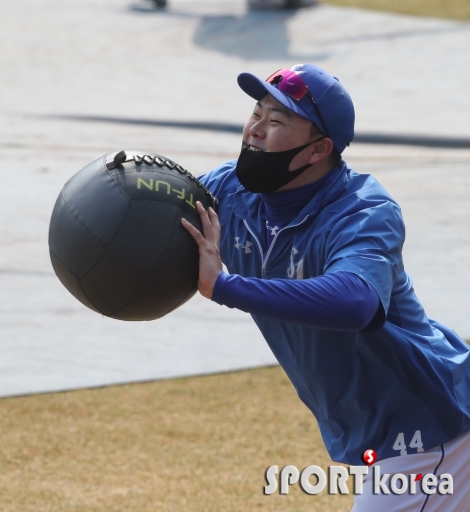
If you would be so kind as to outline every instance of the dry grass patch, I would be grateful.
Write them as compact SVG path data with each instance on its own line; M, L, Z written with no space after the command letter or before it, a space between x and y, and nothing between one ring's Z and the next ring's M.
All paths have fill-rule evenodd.
M323 446L315 420L298 398L282 370L274 367L218 375L6 399L0 400L2 435L0 446L0 491L2 511L41 512L53 511L82 512L104 511L169 512L187 510L192 512L229 511L240 512L257 510L283 512L348 511L352 505L352 496L329 496L325 491L317 496L305 495L296 485L287 496L263 496L264 474L268 466L294 464L300 469L314 463L326 468L330 460Z
M461 20L461 21L470 20L470 0L369 0L324 0L324 3L341 6L354 7L392 12L413 15Z

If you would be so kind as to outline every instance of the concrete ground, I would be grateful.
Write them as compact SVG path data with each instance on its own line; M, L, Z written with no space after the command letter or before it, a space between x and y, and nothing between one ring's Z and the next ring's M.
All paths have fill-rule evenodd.
M292 12L247 12L244 0L174 0L166 11L155 11L150 2L118 0L0 0L2 27L0 34L0 191L0 396L4 396L222 371L276 363L248 315L219 306L198 296L165 318L149 323L124 323L103 318L80 305L62 286L51 269L47 245L48 222L56 197L67 179L90 161L107 152L130 148L164 154L198 175L237 155L240 145L240 128L254 103L237 88L236 75L249 70L263 77L299 62L314 62L340 78L354 98L357 116L357 140L345 153L345 158L357 171L376 175L402 206L406 224L405 264L428 314L453 327L462 336L470 339L470 264L469 259L470 127L468 123L470 79L470 24L324 6Z

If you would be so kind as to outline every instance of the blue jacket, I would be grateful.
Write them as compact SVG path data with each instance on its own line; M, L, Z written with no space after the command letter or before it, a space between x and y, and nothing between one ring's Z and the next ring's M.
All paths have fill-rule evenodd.
M362 464L363 451L373 448L380 459L431 449L470 429L470 352L468 346L452 330L428 318L414 292L411 281L404 269L402 255L405 230L399 206L373 177L356 173L343 162L330 176L322 189L290 224L281 230L270 248L266 248L264 206L259 196L244 189L237 180L235 172L236 161L231 161L199 179L219 200L219 216L222 228L221 245L222 258L230 273L263 279L306 279L341 271L357 274L377 291L386 317L374 331L340 331L322 330L258 315L252 315L267 342L293 384L300 398L316 417L324 442L332 460L353 465Z

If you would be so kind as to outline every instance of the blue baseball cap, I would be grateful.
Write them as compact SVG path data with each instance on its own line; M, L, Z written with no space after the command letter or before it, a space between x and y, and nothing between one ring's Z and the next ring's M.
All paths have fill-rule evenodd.
M298 64L290 69L300 77L307 87L316 104L317 110L307 94L298 100L278 89L277 84L272 85L250 73L241 73L237 79L239 85L244 92L258 101L268 94L272 95L276 100L292 111L314 123L324 135L329 137L333 142L334 148L341 154L354 137L354 131L355 113L352 101L348 93L339 80L317 66L309 64Z

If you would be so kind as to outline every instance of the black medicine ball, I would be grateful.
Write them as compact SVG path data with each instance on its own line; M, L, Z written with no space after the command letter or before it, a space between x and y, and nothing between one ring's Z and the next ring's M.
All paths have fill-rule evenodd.
M106 155L83 168L65 184L56 202L50 223L49 238L50 257L57 276L70 293L87 307L103 315L120 320L150 320L159 318L180 306L192 297L197 290L199 256L198 245L180 223L183 216L201 231L201 222L194 204L199 200L206 209L210 206L214 207L216 200L202 184L182 167L160 155L121 151Z

